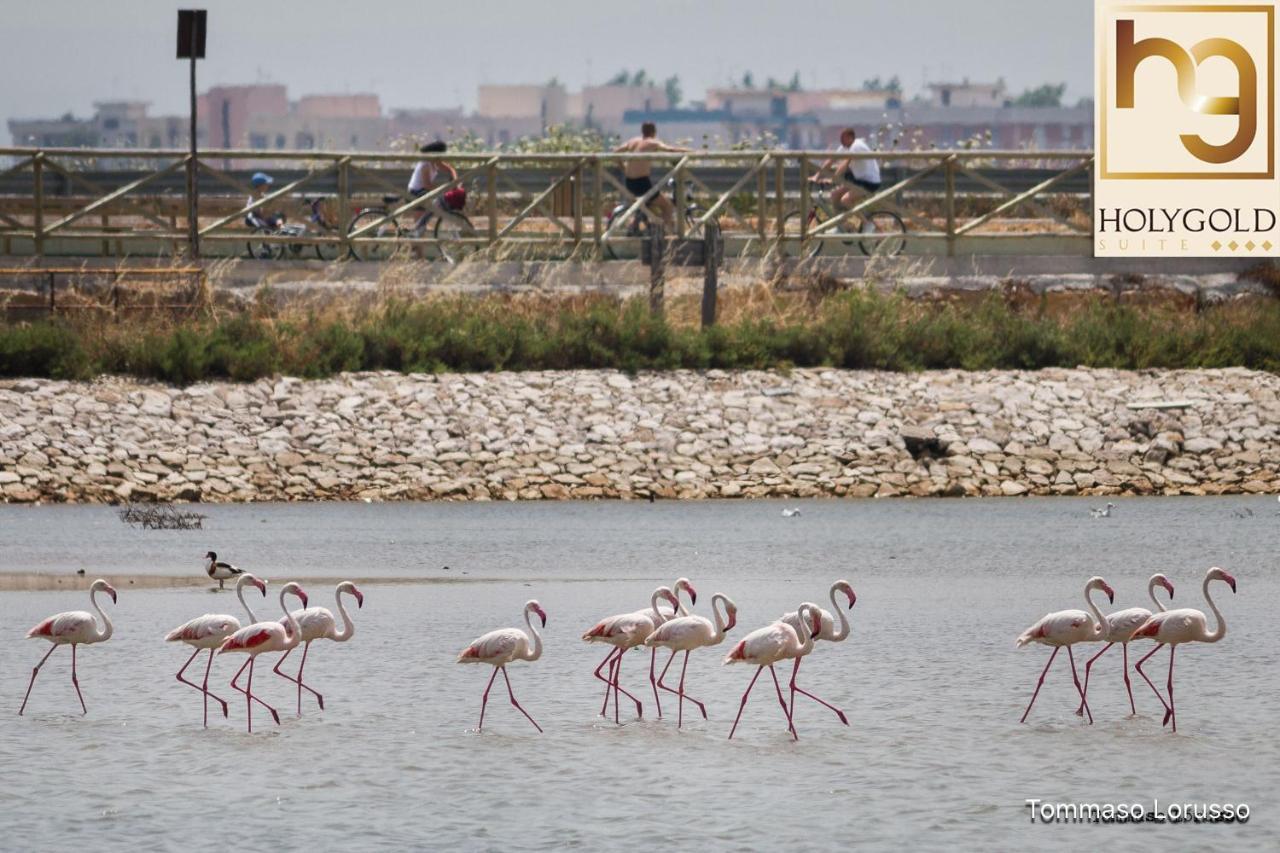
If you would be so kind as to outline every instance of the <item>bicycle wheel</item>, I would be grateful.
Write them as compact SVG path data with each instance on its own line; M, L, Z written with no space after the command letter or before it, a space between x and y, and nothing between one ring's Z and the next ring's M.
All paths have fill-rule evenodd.
M352 253L358 260L381 261L391 258L399 247L392 241L361 245L357 248L353 246ZM352 221L348 233L353 233L377 220L386 216L387 210L371 208L363 211ZM376 229L360 236L390 240L398 238L402 233L393 219L379 224Z
M436 220L433 231L433 235L437 241L438 250L444 259L455 264L479 251L481 247L478 243L466 242L477 237L478 233L470 221L463 214L454 212L447 215L436 214Z
M316 244L315 247L316 256L323 261L332 261L337 259L340 255L342 251L342 246L338 244ZM338 236L337 230L324 226L321 236L329 238Z
M638 211L630 220L622 230L622 236L629 238L647 238L649 234L649 225L648 218L642 211ZM605 253L610 260L621 260L630 252L633 247L629 246L624 249L621 245L613 243L605 243ZM610 213L606 223L606 230L611 227L616 219L627 211L628 205L619 204ZM638 255L641 250L638 246L634 246L634 250Z
M887 210L877 210L864 217L859 233L880 235L878 239L859 239L859 245L863 254L867 256L893 257L901 254L905 247L906 225L898 214Z
M251 240L248 244L248 257L252 259L267 260L278 259L283 253L284 248L283 244ZM260 235L273 236L276 232L272 229L264 227L258 227L253 230L253 235Z
M783 224L783 238L778 244L777 250L780 256L786 258L795 257L814 258L822 252L823 243L817 240L811 241L806 249L802 246L801 237L801 227L803 212L799 210L793 210L784 217ZM809 222L808 231L812 232L815 225L821 224L816 218Z

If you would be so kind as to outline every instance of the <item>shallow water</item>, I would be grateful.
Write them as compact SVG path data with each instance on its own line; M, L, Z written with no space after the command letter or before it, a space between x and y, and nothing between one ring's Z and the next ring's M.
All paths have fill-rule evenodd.
M205 611L241 614L233 596L196 590L120 590L115 638L80 654L80 677L90 714L79 716L65 649L57 651L39 677L25 718L14 713L44 644L20 639L42 616L88 604L81 592L0 593L0 848L32 849L73 844L148 850L195 844L346 848L612 849L630 838L707 849L829 849L839 846L938 848L1277 849L1280 752L1272 727L1277 683L1274 607L1280 588L1274 561L1280 526L1273 499L1122 500L1114 518L1094 521L1078 500L791 502L804 513L786 520L779 503L266 505L212 506L203 532L143 532L129 529L102 507L0 507L0 571L174 574L194 570L208 548L278 583L291 576L374 577L449 583L368 583L350 644L316 643L306 671L327 702L322 714L308 698L298 720L290 686L260 665L254 683L282 712L279 728L255 708L253 736L245 733L243 699L225 685L241 659L214 662L215 691L232 701L230 718L200 727L200 695L172 679L187 653L159 639L167 629ZM807 598L823 600L831 580L847 576L859 594L849 641L820 647L805 663L801 680L849 713L848 729L816 704L799 705L799 743L791 743L767 675L757 686L734 742L724 739L752 670L719 665L728 645L691 656L687 691L706 702L711 719L674 727L675 704L664 694L664 720L654 721L641 652L627 656L623 682L645 702L646 719L616 728L595 716L601 703L591 671L604 653L577 639L598 617L643 606L651 589L680 575L693 578L704 614L713 592L724 591L739 604L739 637ZM1065 662L1055 663L1027 726L1017 724L1048 650L1012 648L1015 635L1047 610L1079 606L1087 577L1100 573L1117 589L1116 609L1145 603L1145 578L1165 570L1177 585L1176 606L1203 607L1199 579L1211 563L1229 568L1240 581L1238 596L1218 584L1215 594L1231 628L1221 645L1184 648L1177 657L1178 734L1161 731L1158 702L1135 676L1139 717L1128 719L1117 648L1099 661L1089 688L1096 725L1080 723ZM484 630L521 624L520 607L536 596L549 613L543 660L509 669L517 695L547 732L539 737L495 685L483 735L473 732L489 668L454 666L456 652ZM1247 825L1032 826L1024 800L1069 802L1245 802L1253 809ZM332 607L332 586L311 585L312 603ZM273 591L258 616L279 614Z

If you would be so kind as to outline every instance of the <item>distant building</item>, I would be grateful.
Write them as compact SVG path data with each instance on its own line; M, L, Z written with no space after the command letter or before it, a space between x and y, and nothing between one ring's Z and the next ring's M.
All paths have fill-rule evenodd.
M510 119L537 120L542 127L563 124L567 119L568 94L564 86L557 82L544 85L480 85L478 93L477 117L484 119Z
M218 148L250 148L249 127L251 119L261 120L266 117L282 118L289 115L290 108L285 85L214 86L206 92L198 106L200 122L210 128L208 146Z
M1093 110L1089 106L1029 108L1025 107L967 108L911 104L899 110L822 110L815 115L821 126L821 142L814 148L827 148L837 145L842 128L852 127L879 149L953 148L972 141L983 147L1011 150L1028 149L1057 150L1090 149L1093 144Z
M934 82L926 85L929 95L926 100L931 105L945 108L990 107L1000 107L1005 105L1007 94L1005 83L1001 80L994 83L971 83L966 79L958 83Z
M189 116L170 116L154 117L148 115L149 103L140 101L107 101L94 103L95 113L90 119L77 119L69 113L57 119L10 120L8 124L14 146L102 148L180 148L189 145ZM204 143L204 130L201 126L198 130L198 142Z

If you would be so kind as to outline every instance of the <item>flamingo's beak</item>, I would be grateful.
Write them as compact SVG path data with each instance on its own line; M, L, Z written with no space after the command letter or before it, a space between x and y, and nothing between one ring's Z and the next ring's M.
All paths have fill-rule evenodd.
M1174 587L1172 583L1166 579L1163 584L1163 585L1169 593L1171 600L1174 596Z
M308 597L304 590L298 588L296 592L297 597L301 600L304 608L308 607Z
M691 583L687 587L690 597L691 603L696 605L697 599L697 593L695 589Z
M362 593L357 589L353 587L352 592L357 601L358 608L362 608L363 604L364 597Z
M725 628L726 632L730 630L735 627L736 623L736 611L729 611L729 620L728 624Z
M255 579L254 584L260 591L263 597L265 597L267 593L267 587L266 582L260 579Z
M819 612L814 612L812 619L812 632L814 636L818 635L821 630L821 618Z
M114 604L118 602L117 593L115 589L111 586L107 586L105 590L110 596ZM1233 591L1234 589L1234 581L1232 581Z
M1224 580L1226 580L1230 586L1233 592L1233 594L1236 593L1237 589L1236 579L1232 576L1228 574L1224 573Z
M852 609L856 603L856 595L851 588L846 590L849 602L848 609Z
M540 618L542 626L545 628L547 620L547 616L544 610L540 607L535 609Z
M1114 591L1109 585L1103 584L1103 589L1108 596L1109 602L1113 604L1114 602Z

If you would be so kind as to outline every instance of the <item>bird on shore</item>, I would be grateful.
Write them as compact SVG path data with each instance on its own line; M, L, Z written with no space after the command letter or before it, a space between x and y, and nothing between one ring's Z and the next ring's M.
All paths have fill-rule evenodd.
M1206 643L1217 643L1226 636L1226 622L1209 593L1210 581L1218 580L1227 583L1235 595L1237 588L1236 579L1221 568L1213 567L1207 571L1202 586L1202 593L1217 621L1215 629L1211 631L1207 628L1207 616L1201 611L1189 608L1170 610L1155 614L1133 632L1132 639L1151 638L1157 642L1156 647L1139 661L1135 667L1163 704L1166 711L1162 725L1172 724L1172 731L1176 733L1176 716L1173 681L1174 654L1178 645L1195 642ZM1161 697L1160 692L1142 670L1142 664L1166 645L1170 647L1167 687L1168 701Z
M205 556L206 562L205 571L209 578L219 581L219 590L225 589L225 580L241 575L243 571L235 566L217 559L217 554L213 551L208 551Z
M684 652L679 688L674 691L678 697L678 728L682 727L683 703L686 698L698 707L705 720L707 716L704 704L685 693L685 681L689 654L693 649L718 645L736 624L737 606L726 596L717 592L711 599L714 622L703 617L694 615L675 617L663 623L646 639L645 644L651 647L662 647ZM670 690L659 676L658 686ZM717 604L723 605L724 613L723 617Z
M1152 617L1152 611L1142 607L1132 607L1106 615L1105 633L1099 639L1106 642L1105 647L1086 662L1086 673L1083 692L1087 698L1092 664L1117 643L1122 644L1123 656L1123 677L1131 706L1131 714L1136 714L1129 673L1127 647L1135 630ZM1166 610L1165 605L1156 598L1154 590L1157 585L1164 587L1172 600L1175 588L1165 575L1158 573L1150 577L1147 587L1149 596L1160 613ZM1082 699L1081 705L1076 712L1078 716L1083 714L1084 704Z
M228 703L208 690L208 681L215 652L225 640L241 628L241 624L236 617L225 614L206 614L189 621L169 632L164 639L169 642L182 642L194 648L192 654L176 674L177 681L199 690L204 696L204 726L207 727L208 712L207 704L210 697L220 703L225 719L228 715ZM267 592L267 584L250 573L242 573L237 580L235 592L251 623L256 622L256 617L243 596L244 586L252 585L259 589L264 598ZM209 653L203 683L198 685L184 678L184 672L200 652L207 649Z
M606 683L605 703L600 711L602 716L606 712L610 688L613 693L615 709L615 723L620 723L619 692L635 703L637 717L643 717L641 702L632 694L621 687L619 682L621 661L625 652L643 644L645 639L666 619L659 607L659 600L664 599L678 609L681 605L679 599L669 587L661 586L654 590L651 596L651 609L619 614L602 619L582 635L582 639L589 643L604 643L613 647L595 671L594 676ZM600 674L605 665L609 665L609 674L607 678Z
M835 613L839 619L839 628L835 623L835 617L829 612L815 604L810 603L820 616L820 628L814 640L823 640L829 642L843 642L850 634L850 624L836 598L837 593L841 593L847 597L847 609L851 610L856 603L857 598L852 587L847 580L842 579L834 583L829 590L829 596ZM796 656L790 682L790 706L794 718L795 698L797 693L811 699L834 712L843 724L848 725L847 717L842 710L811 693L797 686L797 677L802 659L812 651L812 644L803 654ZM803 626L799 611L792 611L781 617L780 621L789 624L798 634Z
M279 597L279 602L286 618L283 622L271 621L255 622L238 630L224 641L218 650L219 655L231 652L248 654L248 659L230 682L232 689L246 696L247 730L252 733L252 704L255 700L270 712L275 722L279 725L279 715L277 710L252 692L253 667L257 656L263 653L289 651L300 643L301 630L285 603L285 595L294 595L302 601L304 609L308 603L307 593L296 582L289 582L282 587ZM243 689L236 683L247 667L249 672L246 685Z
M782 511L782 517L789 518L801 516L801 510L798 508L784 508Z
M102 627L99 627L94 615L85 611L70 611L57 614L42 621L27 632L26 638L40 638L52 643L51 648L34 668L19 714L23 714L38 673L51 654L60 646L70 645L72 657L71 678L81 705L83 715L88 713L78 682L76 658L76 646L104 642L112 637L113 623L96 601L96 593L105 592L115 604L117 600L116 590L105 580L99 579L94 581L90 588L91 605L102 619Z
M724 665L744 663L756 665L757 669L740 701L740 707L727 739L732 739L747 703L750 693L764 668L768 667L775 685L778 701L782 707L789 731L794 739L798 739L793 717L794 702L789 706L778 681L774 664L789 658L798 659L813 649L813 637L821 630L820 608L810 603L804 603L796 610L799 629L780 619L769 625L751 632L738 642L723 661Z
M1091 508L1090 512L1091 518L1107 518L1111 517L1111 512L1115 507L1115 503L1108 502L1105 506L1105 508Z
M356 601L358 609L363 607L363 593L351 581L344 581L337 585L335 592L336 605L344 624L340 630L332 612L322 606L293 611L292 616L301 629L301 640L304 649L299 668L295 676L291 676L281 671L280 667L294 649L287 650L272 669L275 673L297 685L297 715L301 716L302 690L306 690L316 697L320 710L324 710L324 697L304 682L303 675L310 644L318 639L326 639L336 642L348 642L354 634L354 625L342 602L343 593L351 595ZM282 620L287 628L289 623Z
M536 600L528 600L523 611L528 632L515 628L500 629L485 634L473 641L458 656L456 663L483 663L493 666L494 670L483 694L480 718L476 731L481 732L489 693L498 673L502 673L507 687L511 704L525 716L538 732L542 733L541 727L519 703L515 697L505 667L514 660L535 661L541 657L543 647L541 635L532 623L531 614L537 613L544 628L547 620L546 612Z
M1105 630L1105 617L1091 599L1093 590L1102 590L1114 603L1114 592L1103 578L1095 576L1087 582L1084 593L1087 604L1092 613L1074 609L1054 612L1047 614L1023 632L1014 643L1017 648L1033 642L1051 646L1055 648L1041 674L1035 690L1020 722L1025 722L1043 684L1044 679L1057 654L1063 647L1067 648L1072 670L1072 676L1090 724L1092 724L1092 716L1074 664L1072 646L1077 643L1095 641L1101 637Z

